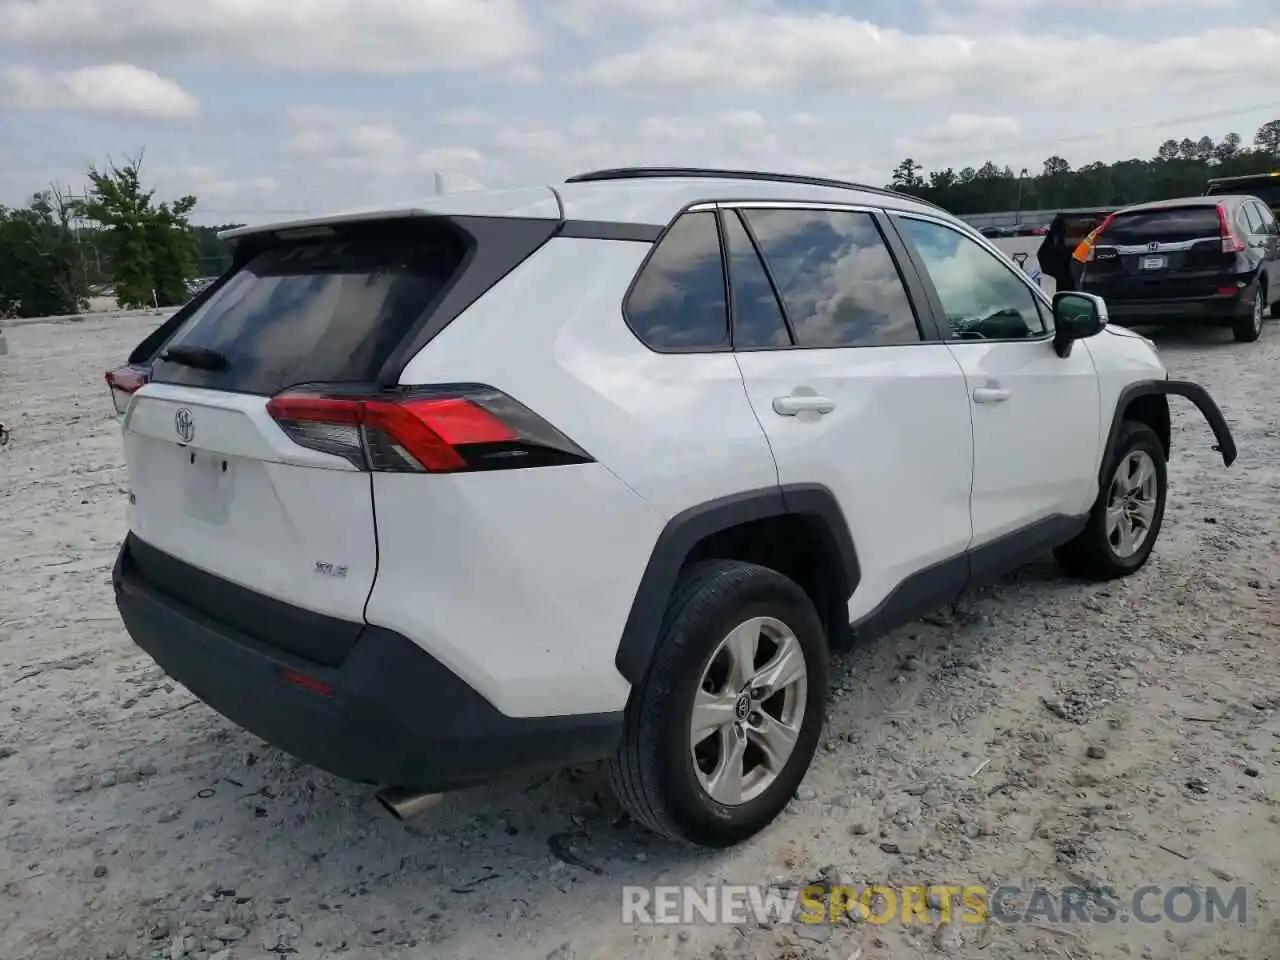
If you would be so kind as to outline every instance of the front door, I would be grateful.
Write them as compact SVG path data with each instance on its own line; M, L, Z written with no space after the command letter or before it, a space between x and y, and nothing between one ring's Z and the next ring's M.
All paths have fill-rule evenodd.
M894 217L896 226L913 251L937 294L938 308L946 318L952 335L947 345L964 371L974 436L974 477L972 493L973 548L1007 537L1030 536L1059 519L1087 514L1094 496L1098 466L1101 405L1094 362L1085 342L1077 342L1067 358L1058 356L1052 344L1052 316L1047 303L1018 272L972 238L939 220L905 214Z

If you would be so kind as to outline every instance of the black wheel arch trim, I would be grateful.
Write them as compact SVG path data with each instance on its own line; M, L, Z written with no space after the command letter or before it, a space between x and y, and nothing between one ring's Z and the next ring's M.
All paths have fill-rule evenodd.
M664 615L684 563L698 543L712 535L750 522L795 514L815 521L814 528L825 541L824 548L847 602L860 581L860 566L848 523L832 491L821 484L792 484L742 492L690 507L670 519L658 537L638 587L614 660L619 672L634 686L646 677L658 641Z
M1099 487L1105 483L1109 456L1120 430L1128 406L1136 398L1149 395L1180 396L1190 400L1200 411L1211 428L1216 441L1214 449L1220 453L1225 467L1230 467L1237 458L1237 448L1229 426L1220 410L1206 389L1199 384L1189 381L1163 379L1138 381L1123 388L1117 401L1099 471Z

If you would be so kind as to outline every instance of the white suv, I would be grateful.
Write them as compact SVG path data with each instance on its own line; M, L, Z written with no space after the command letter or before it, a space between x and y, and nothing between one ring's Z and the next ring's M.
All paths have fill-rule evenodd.
M235 266L150 336L109 379L120 412L130 477L129 530L113 573L118 606L131 637L171 675L232 721L322 769L384 787L383 804L404 813L421 797L503 775L607 758L620 798L638 820L659 833L712 847L736 843L766 826L794 794L811 761L823 721L830 649L854 635L883 633L1052 547L1068 571L1095 579L1127 575L1145 564L1162 524L1170 437L1168 394L1190 398L1206 415L1228 466L1236 450L1223 416L1200 386L1170 380L1149 340L1107 324L1103 301L1073 292L1050 300L978 232L941 209L894 192L817 178L701 169L623 169L581 175L554 187L433 197L423 205L229 231Z

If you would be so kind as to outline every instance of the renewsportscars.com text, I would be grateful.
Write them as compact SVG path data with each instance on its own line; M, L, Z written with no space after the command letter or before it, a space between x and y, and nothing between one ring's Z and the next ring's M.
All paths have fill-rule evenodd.
M1112 888L986 886L978 885L893 886L813 885L800 888L775 886L722 884L699 887L685 886L623 887L622 916L623 924L649 924L838 923L847 919L883 924L893 922L929 924L998 922L1003 923L1151 923L1246 922L1247 892L1245 888L1146 885L1124 894Z

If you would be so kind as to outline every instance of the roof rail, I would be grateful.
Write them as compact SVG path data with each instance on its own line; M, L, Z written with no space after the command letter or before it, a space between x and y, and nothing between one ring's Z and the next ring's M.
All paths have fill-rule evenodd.
M758 180L862 191L889 196L904 197L916 202L939 209L943 209L936 204L918 197L887 188L823 177L760 171L689 167L623 167L586 172L568 177L565 183L581 183L618 180L656 178L694 178Z

